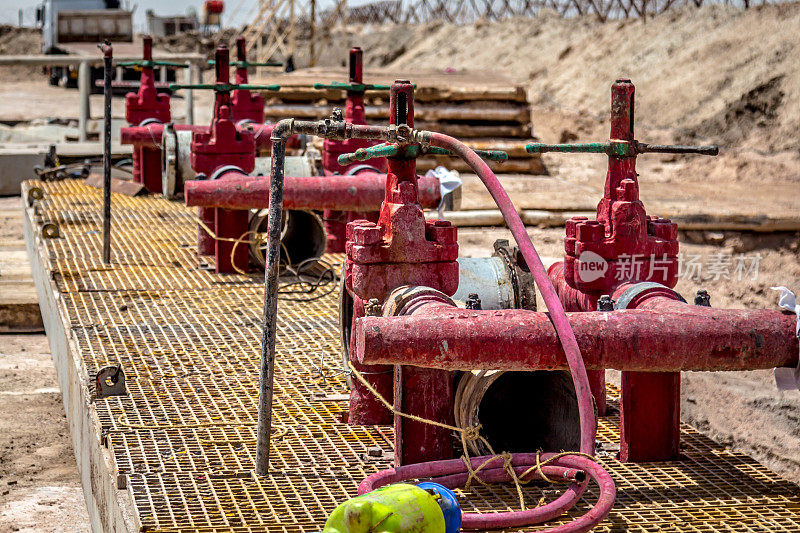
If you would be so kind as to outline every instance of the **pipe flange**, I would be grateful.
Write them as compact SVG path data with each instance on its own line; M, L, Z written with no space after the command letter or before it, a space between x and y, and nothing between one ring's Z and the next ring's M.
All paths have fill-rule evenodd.
M362 165L357 165L349 169L346 173L346 175L356 175L363 172L368 172L381 173L381 171L375 167L371 165L367 164L360 164Z
M415 303L420 303L420 299L429 302L432 300L451 305L455 307L455 303L449 296L438 290L424 286L401 286L392 291L383 304L383 316L400 316L406 314Z
M163 122L155 118L150 118L144 119L139 125L139 127L142 127L147 126L153 124L163 124Z
M627 309L638 297L647 292L666 296L677 300L686 303L686 300L678 293L672 289L656 282L641 282L633 285L626 289L623 293L617 300L614 306L614 310Z
M240 167L233 165L225 165L215 170L213 174L208 178L211 180L215 180L220 178L224 174L228 172L238 172L245 176L247 175Z
M497 239L493 246L495 251L494 255L500 257L504 262L507 271L511 280L515 299L515 308L537 311L536 296L536 288L535 281L532 274L528 268L523 268L521 261L524 263L519 252L518 248L511 246L509 240L505 239Z

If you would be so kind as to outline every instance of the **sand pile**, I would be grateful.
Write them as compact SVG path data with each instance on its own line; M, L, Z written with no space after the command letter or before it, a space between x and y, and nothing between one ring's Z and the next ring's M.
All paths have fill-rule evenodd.
M41 34L38 29L30 28L23 28L7 25L0 25L0 55L16 55L37 54L41 54ZM21 80L29 78L32 76L41 76L41 67L17 67L6 67L0 70L5 80Z
M511 74L529 85L533 103L603 117L608 113L609 87L616 77L630 77L637 86L637 124L657 128L679 129L674 140L702 140L769 152L800 149L800 72L796 60L800 45L800 3L792 2L743 10L724 6L686 7L649 19L600 22L590 16L568 20L546 10L536 18L477 23L461 27L447 24L407 27L350 28L337 33L324 63L341 64L349 45L363 45L369 65L406 70L417 68L492 69Z

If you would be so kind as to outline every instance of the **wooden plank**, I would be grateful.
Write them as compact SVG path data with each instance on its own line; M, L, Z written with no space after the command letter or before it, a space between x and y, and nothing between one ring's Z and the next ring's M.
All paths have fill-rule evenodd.
M494 121L509 122L524 124L530 122L530 112L528 108L500 103L494 103L478 106L437 104L415 106L415 117L425 121L458 120L488 122ZM276 104L265 107L265 117L273 119L281 119L287 117L306 119L322 119L330 116L335 106L322 104L307 105L295 104ZM365 112L367 119L376 120L387 120L389 116L389 110L387 106L365 106Z
M688 231L702 230L709 231L747 231L767 233L772 232L800 231L800 215L793 217L781 217L707 214L695 215L666 214L671 220L677 223L679 230ZM457 226L463 227L500 226L505 225L499 210L493 209L478 209L449 212L445 213L445 218ZM520 211L521 218L526 225L530 226L553 227L563 227L565 222L574 216L586 216L592 218L596 215L593 211L555 211L526 209ZM434 212L428 217L435 218Z
M516 173L546 175L547 170L541 158L532 156L524 158L512 158L501 162L487 161L488 166L496 173ZM432 156L428 155L417 159L417 170L424 171L440 166L461 172L472 172L472 169L463 161L459 158L447 156Z
M397 79L408 79L418 87L414 98L421 102L444 101L466 101L481 100L527 102L526 88L522 85L514 82L500 73L489 71L466 71L447 73L440 71L416 71L407 73L374 69L368 69L364 74L365 83L388 85ZM290 99L303 98L313 99L315 95L323 94L322 98L342 98L342 91L316 91L312 88L314 83L346 82L346 71L342 68L316 68L298 70L291 73L270 72L251 80L254 84L281 84L281 97L285 93Z
M44 329L28 256L23 241L0 241L0 333L44 332ZM17 209L21 216L21 209Z
M129 180L124 180L112 177L111 180L111 191L117 193L133 197L143 193L145 189L143 184L134 182ZM102 189L103 187L103 177L97 174L93 174L84 180L84 184L95 188Z

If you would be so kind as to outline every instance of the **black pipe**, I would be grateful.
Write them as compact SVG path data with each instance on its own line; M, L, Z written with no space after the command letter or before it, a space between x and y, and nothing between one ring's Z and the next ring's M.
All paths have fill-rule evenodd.
M103 240L102 259L105 264L110 263L111 247L111 163L111 106L113 66L113 50L108 40L99 46L104 53L104 130L103 175L103 203L102 224Z

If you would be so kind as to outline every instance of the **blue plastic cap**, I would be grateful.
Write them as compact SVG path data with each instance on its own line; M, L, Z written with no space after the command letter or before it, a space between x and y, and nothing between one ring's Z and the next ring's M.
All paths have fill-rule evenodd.
M423 482L416 485L420 488L426 490L431 490L438 494L441 498L439 502L441 508L443 512L445 524L445 533L459 533L462 522L462 515L459 503L454 492L447 488L439 484L431 482Z

